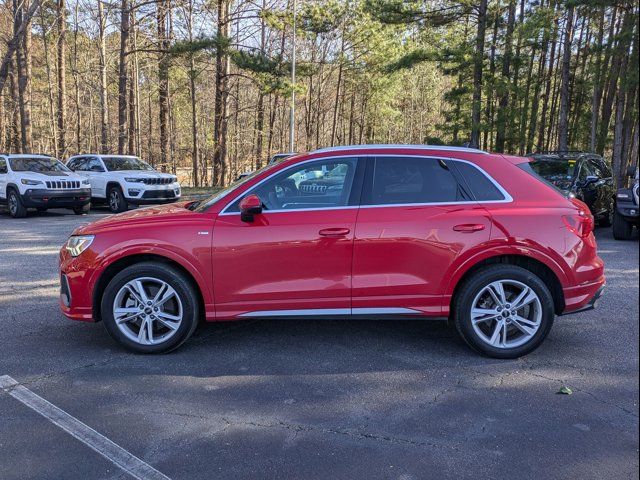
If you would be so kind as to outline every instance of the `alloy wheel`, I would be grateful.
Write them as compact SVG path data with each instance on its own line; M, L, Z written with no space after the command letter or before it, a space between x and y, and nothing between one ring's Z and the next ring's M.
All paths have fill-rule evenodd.
M9 205L9 210L12 215L15 215L17 211L18 205L18 200L15 194L13 193L9 195L9 199L8 201Z
M472 302L471 315L472 326L475 332L482 341L494 348L505 349L513 348L523 345L533 338L541 326L543 312L540 299L534 290L525 284L516 280L506 279L492 282L481 289Z
M109 205L112 211L117 211L119 207L120 201L120 195L118 190L116 189L112 189L109 195Z
M113 305L113 318L118 329L129 339L141 345L157 345L165 342L175 335L183 321L183 304L177 292L169 284L162 280L150 277L140 277L129 281L121 287L115 297Z

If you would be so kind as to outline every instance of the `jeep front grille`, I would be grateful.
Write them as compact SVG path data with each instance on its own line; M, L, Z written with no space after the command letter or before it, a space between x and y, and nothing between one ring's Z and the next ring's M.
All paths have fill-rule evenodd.
M80 181L45 181L46 185L48 189L76 189L80 188Z
M144 180L143 178L143 183L147 185L167 185L172 183L175 181L171 178L145 178Z
M312 184L310 185L300 185L299 190L300 188L300 191L306 194L323 194L327 191L327 186L323 185Z

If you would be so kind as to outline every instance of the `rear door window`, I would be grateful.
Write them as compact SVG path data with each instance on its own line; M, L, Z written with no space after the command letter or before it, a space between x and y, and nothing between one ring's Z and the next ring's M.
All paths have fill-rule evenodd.
M448 165L443 160L424 157L396 157L390 156L375 158L363 200L363 205L394 205L444 203L452 203L460 201L470 200L456 180Z

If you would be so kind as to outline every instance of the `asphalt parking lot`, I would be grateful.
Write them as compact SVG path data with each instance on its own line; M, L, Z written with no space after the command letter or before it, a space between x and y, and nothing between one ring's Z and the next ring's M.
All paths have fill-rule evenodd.
M142 356L124 352L108 337L102 325L67 321L58 310L57 254L73 227L107 214L96 210L84 218L56 210L16 221L0 211L0 379L6 379L0 391L0 477L4 479L124 479L133 477L17 398L14 381L120 447L164 477L138 475L142 478L202 479L319 479L526 478L565 479L638 478L638 283L638 237L629 242L614 242L609 229L597 230L600 253L607 265L608 287L596 310L558 319L549 338L537 352L516 361L499 361L476 356L442 323L424 321L257 321L204 325L182 349L164 356ZM572 395L556 394L564 385L574 390Z

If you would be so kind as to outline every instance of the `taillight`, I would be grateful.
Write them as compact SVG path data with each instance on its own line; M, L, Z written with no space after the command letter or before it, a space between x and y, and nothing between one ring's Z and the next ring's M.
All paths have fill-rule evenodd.
M582 238L586 237L593 232L595 224L593 215L591 213L587 205L583 202L575 198L570 200L578 209L577 213L570 215L566 215L562 217L564 223L569 230Z

